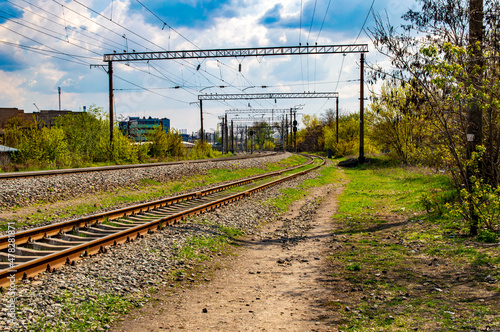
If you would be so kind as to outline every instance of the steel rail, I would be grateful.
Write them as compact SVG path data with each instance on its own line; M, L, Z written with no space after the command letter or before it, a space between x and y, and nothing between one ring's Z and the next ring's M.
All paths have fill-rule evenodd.
M45 271L51 272L65 264L73 264L83 256L93 255L105 251L107 246L131 241L148 233L175 223L187 217L208 211L237 200L256 192L306 173L321 166L326 162L323 158L322 163L310 168L266 183L244 191L197 205L162 217L159 213L158 218L105 236L86 242L84 237L77 245L24 262L11 268L0 270L0 287L7 287L12 281L8 278L13 278L17 281L36 275ZM315 161L312 160L306 164L234 182L221 186L157 201L137 205L130 207L57 224L50 225L16 234L16 251L18 244L32 243L36 240L43 239L51 239L50 235L58 235L83 227L87 228L93 225L98 225L101 220L114 220L136 214L140 212L156 216L155 210L172 204L174 200L183 201L190 197L199 198L211 192L217 193L222 190L236 186L237 183L246 184L272 176L276 176L289 171L309 165ZM3 249L8 247L8 236L2 236L0 240ZM100 235L113 231L102 230Z
M280 170L250 177L245 179L235 181L221 185L193 192L143 203L129 206L122 208L95 214L71 220L39 227L16 233L15 240L16 245L20 245L49 236L57 235L61 232L70 231L76 227L84 227L88 225L92 225L107 220L113 220L123 216L127 216L144 212L154 209L167 206L181 202L190 200L211 194L237 186L240 186L258 180L278 175L291 170L306 166L313 161L309 161L307 164L295 166ZM8 249L9 244L9 235L0 237L0 250Z
M236 156L215 158L209 159L187 160L181 161L167 162L140 164L118 165L94 167L90 167L67 169L48 170L27 172L14 172L0 173L0 179L9 179L24 178L44 176L80 173L93 172L106 171L111 170L130 169L163 166L168 166L184 164L192 164L210 162L215 162L237 160L254 158L258 158L275 155L278 153L276 152L256 155Z

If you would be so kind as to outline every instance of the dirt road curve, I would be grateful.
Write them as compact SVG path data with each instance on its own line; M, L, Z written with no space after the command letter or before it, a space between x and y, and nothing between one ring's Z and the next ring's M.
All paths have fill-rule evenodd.
M304 202L297 202L281 221L263 228L260 235L243 240L241 248L237 250L237 255L223 260L223 267L215 271L210 281L191 287L157 295L157 301L153 301L113 327L113 331L162 331L166 330L205 331L336 331L335 326L331 326L332 318L331 306L324 305L331 297L330 287L335 287L327 282L329 272L326 259L334 226L330 217L336 212L336 198L341 190L323 187L315 189L308 197L309 203L315 196L323 199L312 214L304 211ZM295 219L305 219L310 228L305 234L305 238L294 245L283 245L283 232L279 232L283 223Z

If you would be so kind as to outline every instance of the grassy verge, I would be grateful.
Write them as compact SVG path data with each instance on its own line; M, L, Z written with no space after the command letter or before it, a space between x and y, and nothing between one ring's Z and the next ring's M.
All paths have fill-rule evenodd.
M209 236L195 236L187 240L185 244L177 248L177 258L181 260L187 260L196 263L209 259L211 255L226 253L229 247L232 243L232 239L240 236L243 234L241 230L228 227L218 227L218 234L213 234Z
M344 171L349 180L344 192L339 198L339 212L334 217L337 228L330 260L333 271L330 276L335 288L332 292L333 299L327 304L337 311L336 322L342 331L414 331L487 330L500 327L498 316L500 310L499 283L493 280L500 280L500 248L450 234L450 220L445 217L428 217L422 211L421 196L426 193L439 190L444 192L452 190L446 176L433 174L425 170L395 167L383 162L376 163Z
M8 222L15 222L17 227L26 226L31 226L57 219L70 217L75 215L79 215L92 213L101 209L134 202L156 199L161 197L170 196L180 192L187 191L197 187L214 185L221 182L232 181L242 178L282 169L293 166L303 164L307 159L302 156L295 155L275 163L269 163L263 168L225 169L212 169L204 174L199 174L174 181L162 183L149 179L144 179L140 183L130 187L118 188L109 192L103 192L85 196L83 199L71 199L78 201L70 204L59 204L55 202L48 203L44 202L36 204L29 208L15 207L10 210L16 212L17 216L16 218L5 220L0 220L0 231L6 230ZM235 166L237 166L237 161L235 161Z
M132 297L126 297L117 295L101 294L94 294L90 289L88 292L89 296L86 301L80 301L74 298L70 292L65 292L55 298L57 305L61 308L56 322L53 317L44 317L39 320L30 326L31 331L57 332L68 331L102 331L109 328L109 326L117 317L125 314L134 308L141 305L145 299L132 299Z
M286 212L292 203L306 196L311 188L334 183L338 184L346 180L345 174L332 164L331 165L322 168L316 178L306 180L297 187L295 188L287 188L281 190L281 195L268 201L266 204L275 208L280 213Z

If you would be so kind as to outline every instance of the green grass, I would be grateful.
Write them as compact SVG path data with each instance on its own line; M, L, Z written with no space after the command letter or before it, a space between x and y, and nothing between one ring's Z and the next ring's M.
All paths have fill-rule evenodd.
M62 311L54 318L41 318L33 324L29 326L28 330L39 331L62 331L87 331L96 330L101 327L114 321L119 317L137 306L137 301L124 296L112 295L107 294L105 295L95 294L90 298L83 302L79 302L67 291L53 299L62 305Z
M340 183L346 178L342 171L332 165L319 169L319 174L316 178L303 181L297 188L289 188L280 190L281 195L266 202L267 205L275 208L280 213L286 212L292 203L306 196L311 188L333 183Z
M196 236L192 237L186 241L186 243L178 247L177 257L179 260L183 259L192 261L199 262L206 260L210 257L211 254L222 252L226 250L230 243L230 240L226 236L218 235L216 236Z
M446 188L446 190L452 190L450 180L447 176L431 174L414 169L406 169L398 167L387 167L379 168L379 165L363 165L353 169L345 169L346 176L355 179L346 189L342 196L342 205L339 212L344 213L366 214L367 210L376 210L379 212L419 212L423 210L420 201L422 195L431 191Z
M432 213L427 215L420 196L430 192L450 193L451 187L450 180L444 175L436 175L424 169L399 167L385 160L378 160L371 164L345 170L348 181L343 194L339 196L339 213L333 217L336 224L333 253L330 259L337 283L333 291L339 297L343 287L348 292L341 303L342 308L348 306L351 310L340 310L340 327L341 331L410 331L414 329L436 331L484 329L488 326L499 328L500 322L494 314L500 312L500 305L494 296L499 287L485 282L485 278L488 274L499 280L500 251L498 247L486 247L478 244L473 239L450 235L450 225L454 223L449 217ZM363 286L363 292L350 293L349 289Z

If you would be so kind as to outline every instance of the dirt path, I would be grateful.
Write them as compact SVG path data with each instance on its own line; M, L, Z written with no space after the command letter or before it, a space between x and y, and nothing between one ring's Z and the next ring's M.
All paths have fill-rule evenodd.
M260 235L243 241L241 250L237 250L237 256L226 259L222 268L215 271L210 281L191 287L156 295L157 300L153 301L113 327L113 331L160 331L164 330L213 331L335 331L335 326L329 326L331 318L328 306L323 305L332 297L328 290L332 285L327 285L328 273L326 256L331 253L330 244L333 225L330 217L337 211L336 199L341 189L316 188L308 198L325 196L310 221L311 229L306 233L306 237L296 245L287 247L283 246L282 239L276 231L284 221L263 228ZM302 202L296 202L290 211L283 219L298 217Z

